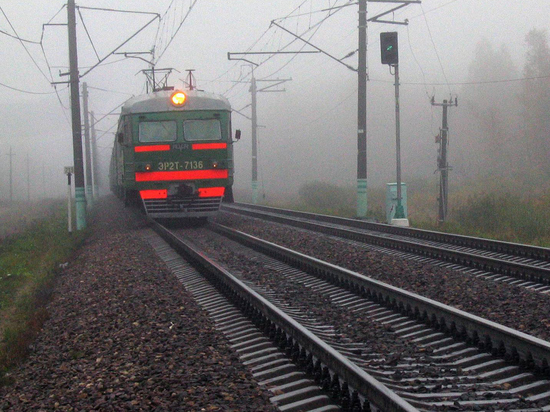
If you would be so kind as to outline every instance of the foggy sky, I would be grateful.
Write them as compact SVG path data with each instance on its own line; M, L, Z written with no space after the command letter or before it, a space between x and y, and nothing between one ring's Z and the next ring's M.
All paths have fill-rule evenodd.
M441 123L441 110L428 104L432 94L439 101L462 93L477 43L485 39L498 48L505 44L520 74L524 62L526 34L533 28L544 29L550 27L550 4L545 0L521 2L509 0L424 0L421 6L412 4L385 18L398 20L409 19L409 26L368 23L368 171L369 187L395 180L394 78L380 62L379 33L383 31L399 31L401 89L401 126L403 179L432 178L436 165L437 147L433 142ZM258 94L259 139L259 161L260 181L268 193L294 193L305 181L318 180L344 185L353 185L356 179L357 137L357 74L322 54L273 57L256 69L255 77L291 79L279 88L285 92ZM70 126L69 93L66 85L58 85L56 95L48 80L65 81L58 73L67 71L68 61L66 27L60 26L41 27L63 7L64 0L4 0L0 5L21 38L37 41L44 35L44 49L52 74L38 45L27 44L28 50L45 75L39 71L19 41L0 34L2 61L0 83L17 89L47 94L26 94L0 85L0 199L5 199L8 191L9 159L6 155L11 145L16 155L12 158L17 197L26 198L27 152L33 196L65 193L63 166L72 164L72 138ZM181 88L186 69L195 69L199 88L226 95L234 108L250 117L250 85L235 80L249 80L250 67L245 62L227 61L227 52L256 51L275 51L293 40L292 36L270 26L270 21L287 15L301 4L300 17L277 22L294 32L304 32L327 14L310 12L347 2L320 0L290 0L285 2L199 0L179 32L156 67L172 67L180 71L172 73L171 84ZM144 92L145 78L139 71L148 67L144 61L113 56L80 80L90 86L90 108L101 118L129 97ZM93 43L93 48L78 20L79 62L81 74L97 61L96 52L102 57L148 21L152 16L96 11L80 9ZM340 58L357 49L357 5L352 5L335 14L324 22L310 41L330 54ZM250 121L234 112L233 127L243 130L243 138L235 145L236 187L250 188L251 150ZM148 1L80 0L76 5L164 13L171 0ZM98 126L100 153L103 164L108 164L116 116L107 116ZM157 29L156 23L129 43L120 51L146 51L152 48ZM449 160L454 164L453 147L461 137L453 133L453 121L465 107L460 106L450 111L451 142ZM392 6L368 4L369 18ZM0 12L0 30L14 34L6 18ZM66 23L65 8L51 23ZM304 44L297 41L285 50L300 50ZM176 0L183 11L193 2ZM356 68L356 53L345 62ZM266 56L249 56L259 64ZM469 155L461 151L462 161Z

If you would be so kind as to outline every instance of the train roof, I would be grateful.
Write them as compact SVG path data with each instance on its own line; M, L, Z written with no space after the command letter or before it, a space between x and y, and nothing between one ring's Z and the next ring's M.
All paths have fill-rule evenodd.
M201 91L193 90L185 90L184 93L188 96L185 105L181 107L176 107L171 104L170 99L171 95L178 90L164 90L138 96L129 99L123 106L121 110L121 115L128 114L157 112L180 111L213 110L232 111L228 100L225 97Z

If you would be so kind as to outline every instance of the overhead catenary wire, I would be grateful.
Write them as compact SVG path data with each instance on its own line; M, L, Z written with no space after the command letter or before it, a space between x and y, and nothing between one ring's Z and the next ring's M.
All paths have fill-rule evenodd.
M55 92L57 91L45 92L36 92L29 90L19 89L0 82L0 86L19 92L27 94L38 95L49 95L57 93ZM68 86L64 88L65 89L69 88L68 87Z
M452 92L450 87L450 83L448 79L443 65L439 54L434 40L431 31L423 6L420 4L421 9L422 7L424 20L429 34L430 39L432 44L438 61L444 78L445 80L445 84L448 86L449 92L452 96Z
M88 85L88 89L92 90L96 90L106 92L118 94L122 94L130 96L134 96L134 94L130 93L113 90L106 89L97 87L95 87Z
M156 65L158 63L178 33L182 27L184 23L190 14L192 10L198 1L199 0L193 0L189 7L186 14L185 15L181 20L177 28L173 33L170 39L161 51L159 56L153 59ZM174 2L172 2L171 7L172 5ZM155 42L155 46L156 48L156 44Z
M412 86L418 85L424 87L426 94L429 98L430 94L428 87L433 86L446 86L452 96L451 86L470 85L478 85L496 83L504 83L531 80L534 78L522 78L494 80L471 82L451 82L447 76L445 68L435 42L427 16L428 14L457 2L459 0L451 0L432 8L422 8L422 13L407 19L410 20L420 17L424 18L425 24L442 74L444 78L444 82L439 82L435 81L431 82L427 80L425 71L420 65L412 47L410 47L414 58L421 72L423 81L419 82L412 82L402 81L400 84ZM293 60L295 56L292 58L275 71L270 74L270 76L277 73L289 64ZM292 16L290 12L286 18L290 18L307 15L310 13L300 13ZM224 94L235 89L240 84L234 83ZM390 83L390 81L371 79L371 81L385 83ZM258 67L264 64L274 56L270 57L261 62ZM302 1L299 6L294 9L298 10L305 4ZM286 44L277 50L283 50L290 45ZM349 4L343 5L345 6L354 4L351 0ZM410 35L408 26L407 28L407 35ZM284 20L284 17L274 20ZM318 14L320 10L316 11L312 12ZM402 11L395 13L402 15ZM230 71L229 68L223 75ZM336 8L344 8L337 5ZM546 76L542 76L538 78L546 78ZM409 37L409 46L411 46ZM242 79L242 74L239 78Z
M335 0L330 7L324 9L327 13L327 15L319 21L309 27L300 34L300 37L305 36L312 31L311 35L307 39L307 41L311 40L325 22L331 17L339 11L343 9L343 7L334 7L338 2L340 0ZM280 67L265 77L271 77L278 73L291 63L298 55L293 55L289 60ZM272 21L282 21L292 17L293 13L300 9L307 1L302 1L300 5L284 17L275 19ZM299 38L294 38L281 47L277 48L277 52L283 51L293 44L298 42ZM256 68L258 68L264 65L277 55L273 54L261 61ZM228 93L236 87L239 83L236 83L223 93L224 96L228 97ZM349 0L346 5L351 5L353 1ZM306 47L305 43L300 49L301 51ZM273 25L271 25L269 29L271 29ZM263 37L267 31L261 36ZM251 47L246 51L250 51ZM241 75L239 79L243 79ZM256 43L260 40L258 39L255 43Z
M447 6L460 0L451 0L439 6L433 8L426 11L423 10L423 13L419 14L415 16L409 17L408 20L412 20L420 17L424 17L425 15L442 8Z
M94 43L91 37L81 12L80 8L77 8L80 19L83 25L83 27L94 52L98 60L100 60L100 57L98 53Z
M325 10L329 10L328 11L326 16L309 28L299 35L301 37L312 31L314 31L307 40L310 41L318 31L323 24L331 17L339 11L343 9L341 8L330 7ZM294 54L285 65L269 75L268 77L272 76L277 73L289 64L293 60L298 56ZM296 37L294 40L288 43L278 51L282 51L298 40ZM273 55L263 60L259 65L264 64L275 56ZM339 1L335 0L334 5ZM299 50L301 50L306 46L305 45ZM283 20L281 19L274 19L277 20Z
M8 17L0 5L0 9L16 36L10 36L19 40L36 67L50 85L53 81L53 77L49 63L43 47L43 43L44 25L43 25L41 38L39 42L26 41L20 37L11 23ZM50 79L42 70L25 45L25 41L32 44L39 44L41 48L50 75ZM68 109L63 103L56 85L53 85L55 91L51 92L35 92L18 88L4 84L1 84L2 86L21 93L38 95L39 94L56 94L59 103L63 110L62 111L66 121L70 124L70 121L66 112ZM67 5L63 5L59 10L49 21L49 24Z
M44 77L45 79L49 81L48 77L40 67L30 52L22 39L18 34L7 15L6 14L1 6L0 5L0 10L4 16L13 32L15 33L16 37L21 44L32 61L39 71Z
M245 51L248 52L252 50L261 40L269 31L274 31L270 25ZM240 64L238 60L236 63L232 65L229 69L213 80L215 81L227 74L238 65ZM235 83L221 95L227 96L229 92L233 90L239 83ZM309 0L304 0L300 5L291 11L287 16L291 15L291 14L297 10L304 4ZM242 80L244 77L241 71L238 81Z
M305 13L289 15L285 17L281 18L277 18L273 20L276 20L281 21L287 19L305 16L307 16L311 17L313 14L327 12L325 11L330 11L336 9L341 9L350 6L355 5L358 3L354 0L349 0L346 4L339 6L330 7L313 11L311 8L313 7L312 2L310 3L311 7L309 12ZM310 25L311 23L311 18L310 20Z
M260 41L269 31L273 31L271 24L260 36L258 39L253 42L251 46L246 49L246 52L250 52ZM283 20L301 8L308 0L304 0L296 7L284 17L275 20ZM224 92L221 94L227 97L229 92L233 90L233 89L240 83L237 82ZM238 65L239 63L237 62L225 72L214 80L218 79L225 75ZM243 75L241 71L239 78L239 82L245 77ZM286 47L296 41L294 38L293 41L285 46ZM279 48L279 50L284 50L284 48Z
M410 52L421 73L423 81L425 87L425 91L428 98L430 98L429 91L428 93L426 78L425 73L417 58L411 43L410 36L409 26L407 24L407 38Z
M40 44L40 42L30 40L21 38L19 36L13 35L5 31L0 29L0 33L12 38L15 39L20 40L18 41L34 44Z
M505 79L496 80L476 81L454 82L443 82L445 83L437 82L400 82L401 85L411 85L432 86L436 86L475 85L506 83L526 81L533 80L545 79L550 78L550 74L547 75L528 77ZM393 81L376 79L370 79L374 82L387 83L393 83Z

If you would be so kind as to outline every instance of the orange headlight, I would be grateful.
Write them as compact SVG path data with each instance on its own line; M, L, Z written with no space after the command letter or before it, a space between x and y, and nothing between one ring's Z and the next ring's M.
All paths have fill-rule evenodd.
M171 95L171 102L174 106L179 107L184 105L187 97L185 93L180 91L177 91Z

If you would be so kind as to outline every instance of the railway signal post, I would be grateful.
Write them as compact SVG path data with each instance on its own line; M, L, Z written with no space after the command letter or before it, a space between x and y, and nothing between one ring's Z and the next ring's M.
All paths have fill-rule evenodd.
M357 178L358 188L357 192L358 198L358 206L357 211L358 217L366 217L367 207L367 174L366 165L367 161L366 154L366 112L367 108L366 99L366 83L367 79L366 64L366 57L367 49L366 38L367 22L373 22L390 24L407 25L409 21L382 20L381 18L413 3L420 4L422 0L359 0L359 20L358 75L358 163ZM396 3L398 5L387 11L382 12L367 20L366 16L367 12L367 2L386 3ZM395 33L395 48L386 49L386 56L397 59L397 33ZM398 208L396 211L396 219L399 212L404 215L403 208L399 209L401 194L401 184L398 180ZM398 77L396 78L396 98L398 99ZM396 101L396 115L398 115L398 100ZM399 165L398 176L400 181L400 167ZM398 70L396 67L396 74L398 75ZM397 66L397 62L393 63Z
M394 70L395 84L395 110L396 132L396 165L397 197L397 202L395 214L391 224L402 226L409 226L409 222L404 213L404 208L402 202L401 162L400 147L400 107L399 84L399 64L398 41L398 32L385 32L380 34L380 38L381 58L382 64L387 64Z

